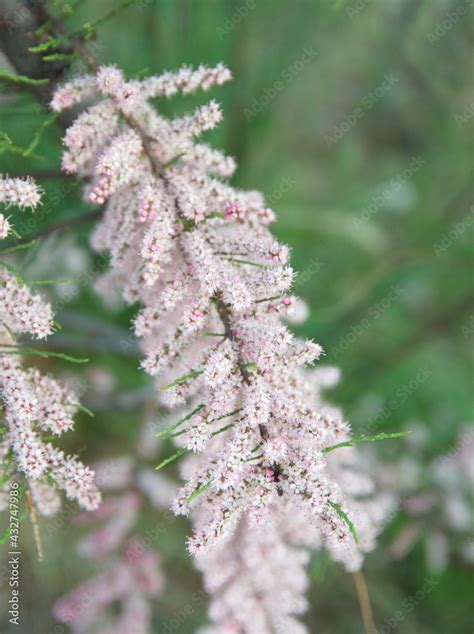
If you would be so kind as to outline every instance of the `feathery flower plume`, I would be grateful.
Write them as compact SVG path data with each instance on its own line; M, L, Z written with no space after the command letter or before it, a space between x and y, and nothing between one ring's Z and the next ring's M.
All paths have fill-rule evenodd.
M92 513L81 514L76 518L77 522L93 525L91 532L77 545L80 554L99 564L100 571L59 599L54 606L54 613L57 619L68 624L74 633L122 633L153 634L152 603L163 593L164 583L159 554L145 545L145 541L132 534L146 499L150 500L152 505L162 510L168 506L171 500L169 483L162 475L137 466L131 458L125 456L102 461L95 465L97 481L102 491L107 494L101 508ZM118 615L113 605L117 602L121 605Z
M4 239L5 238L9 235L11 228L10 224L8 220L4 215L0 213L0 239Z
M147 634L152 632L151 626L152 618L151 607L149 601L162 593L163 579L158 567L158 556L154 553L143 549L137 541L131 539L124 547L123 552L107 569L76 588L58 602L55 607L55 617L71 626L72 631L78 633L91 632L103 634ZM108 609L116 602L120 604L119 616L113 617L113 610Z
M222 634L241 631L247 634L302 634L308 630L296 619L307 609L305 595L309 582L306 567L312 551L327 547L333 559L340 561L349 572L360 570L364 554L372 550L385 517L394 505L394 497L385 493L376 495L371 479L365 474L354 446L328 452L328 473L344 492L346 506L357 527L357 544L354 539L342 550L337 542L327 539L318 522L308 521L306 513L291 501L280 501L271 507L264 522L255 523L252 515L240 522L231 537L226 543L195 559L197 568L202 571L206 590L212 596L208 614L213 624L202 629L199 634ZM337 382L338 374L333 368L320 368L307 372L307 383L314 405L326 417L341 418L341 412L323 402L321 395L322 389ZM191 516L197 530L206 523L206 517L212 510L208 502L195 509ZM182 468L184 475L193 473L204 459L198 454L192 454L183 461ZM274 442L271 451L277 459L282 453L283 443ZM216 437L213 444L214 455L220 452L223 442L222 438ZM336 442L343 442L350 437L342 430Z
M0 203L7 206L14 205L22 209L28 208L35 210L40 202L42 191L40 187L35 183L33 179L29 177L25 178L11 178L0 175Z
M63 489L68 499L75 500L86 510L96 509L100 502L100 495L93 481L93 472L82 464L76 457L66 455L43 437L51 434L58 436L73 427L73 416L78 410L78 399L72 392L61 386L51 377L40 373L37 369L24 367L21 356L22 349L17 340L17 335L26 334L42 340L54 331L52 307L38 294L32 293L15 273L13 267L0 268L0 404L6 429L0 440L0 458L3 464L2 472L3 488L7 488L14 470L19 470L26 478L38 510L43 515L52 515L59 507L58 489ZM36 207L39 202L40 190L32 180L1 178L0 183L0 200L5 204L15 204L21 207Z
M94 248L111 252L112 271L106 279L120 287L126 300L143 304L134 324L146 355L142 365L162 389L162 403L168 407L187 406L190 413L176 427L180 452L203 452L198 469L189 474L173 505L174 513L188 515L197 505L207 509L189 542L189 550L197 555L208 551L224 539L229 539L242 517L253 525L265 523L275 505L292 504L305 513L309 521L316 523L325 541L342 559L354 541L352 511L341 486L331 474L325 450L349 435L348 424L313 407L303 366L317 361L323 349L312 341L298 341L281 321L294 310L295 299L289 294L293 278L288 247L277 242L267 227L276 217L259 192L234 189L226 181L234 166L231 160L195 140L205 131L215 127L222 115L215 101L179 119L169 120L148 104L149 97L191 92L200 87L208 88L231 77L221 65L214 69L184 70L157 78L127 81L116 67L101 67L95 79L98 102L85 110L73 124L74 136L93 140L85 145L70 144L70 130L65 135L67 170L79 172L91 180L86 193L89 200L105 205L104 216L92 238ZM87 123L100 110L110 137L101 138L102 125ZM217 454L210 449L215 436L223 434Z
M0 174L0 205L5 205L7 208L13 205L18 207L22 210L29 208L34 211L40 202L42 194L42 190L30 177L24 178L11 178ZM0 240L6 238L13 230L8 218L3 215L5 214L0 213Z

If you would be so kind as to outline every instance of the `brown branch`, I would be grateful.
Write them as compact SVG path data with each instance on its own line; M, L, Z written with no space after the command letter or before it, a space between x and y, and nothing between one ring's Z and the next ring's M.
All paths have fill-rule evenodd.
M67 38L74 52L81 56L90 70L96 73L101 66L79 36L69 29L63 22L47 9L43 8L44 13L52 24L58 33ZM122 113L123 116L128 125L139 135L148 158L156 175L163 176L163 166L156 158L152 150L149 139L133 116Z
M37 239L44 237L53 233L81 225L82 224L96 220L100 218L103 210L100 209L95 211L86 213L54 224L44 228L33 234L19 239L6 244L6 247L24 244Z
M36 509L33 500L31 492L28 488L26 492L27 503L30 519L32 524L35 543L37 551L38 558L39 562L43 560L43 549L40 530L37 517Z
M353 578L356 589L358 600L366 634L376 634L376 629L367 585L364 574L361 570L359 570L352 573Z
M236 338L231 325L230 313L225 304L219 296L215 300L216 309L223 325L226 337L237 347L238 347ZM238 352L238 363L242 377L245 383L250 384L250 373L239 351Z

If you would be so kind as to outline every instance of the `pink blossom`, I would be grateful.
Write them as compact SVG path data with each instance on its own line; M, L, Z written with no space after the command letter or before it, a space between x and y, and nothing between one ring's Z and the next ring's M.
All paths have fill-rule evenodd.
M38 294L34 294L11 272L0 270L0 398L6 430L2 440L3 453L12 452L15 467L26 477L39 513L46 515L53 515L59 509L59 498L57 492L45 478L50 479L58 489L62 489L68 499L77 501L79 505L88 510L96 509L100 502L100 494L93 480L93 472L82 464L76 457L66 455L43 438L46 433L58 436L74 426L73 417L78 410L78 400L75 394L59 384L56 380L34 368L24 368L21 356L15 353L22 351L15 336L25 334L42 340L54 331L52 307ZM0 179L1 202L34 207L39 203L40 190L31 179Z
M194 73L187 69L138 82L127 82L118 69L102 68L98 74L98 88L117 113L124 112L123 91L129 86L135 107L121 122L112 139L94 149L100 160L87 162L84 173L93 183L89 199L105 206L103 217L92 238L94 249L111 252L111 270L106 279L121 288L125 301L142 304L134 323L145 356L141 367L156 379L161 405L180 408L176 445L191 452L181 466L184 483L171 506L176 514L191 515L194 531L188 542L189 551L200 558L213 557L223 544L241 554L241 531L269 530L276 517L293 515L314 529L312 536L350 569L359 568L364 552L372 547L380 518L370 505L358 504L356 496L367 485L363 479L351 481L344 465L326 451L330 446L350 439L349 427L337 410L324 406L315 395L314 377L305 367L318 361L324 351L318 343L296 339L282 320L298 300L290 295L294 274L289 264L289 248L276 240L268 229L275 216L259 192L237 190L224 179L233 172L234 162L195 140L218 124L223 116L215 100L178 119L168 119L146 100L221 83L231 75L221 66L211 71L202 67ZM222 632L240 627L244 632L303 631L293 617L304 609L306 551L292 550L290 535L268 536L279 550L274 569L263 566L266 550L259 538L246 537L242 578L253 578L252 555L263 567L265 594L274 593L281 606L276 625L248 583L220 601L210 614ZM289 597L275 591L275 580L284 574L282 562L289 557L294 579ZM236 607L244 596L247 614L255 614L255 626L242 623ZM360 546L354 539L352 524L361 526ZM227 554L212 569L216 573Z
M10 178L0 175L0 204L9 206L15 205L22 209L27 208L36 209L40 201L42 195L42 191L31 178Z

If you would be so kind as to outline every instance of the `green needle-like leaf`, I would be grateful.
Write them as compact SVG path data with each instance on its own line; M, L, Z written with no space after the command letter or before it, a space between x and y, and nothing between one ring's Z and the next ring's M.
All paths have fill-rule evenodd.
M156 468L156 470L159 470L163 468L169 464L183 455L189 452L189 450L185 448L180 448L176 453L162 461Z
M20 84L39 85L43 85L49 83L49 79L45 78L46 79L36 79L32 78L22 75L16 75L2 70L0 73L0 79L6 80L15 83Z
M89 409L83 405L79 403L76 403L66 402L65 405L69 405L74 407L92 417L94 417L94 413Z
M17 354L21 354L34 355L39 356L45 358L53 357L65 360L70 362L77 363L87 363L90 359L78 358L67 355L63 353L51 351L46 351L26 346L19 346L13 345L1 344L0 349L7 348L2 353Z
M184 417L175 423L168 427L162 430L155 435L158 437L167 436L171 432L175 430L180 425L190 419L190 418L204 407L204 404L199 404L194 410Z
M363 435L354 438L348 441L342 442L324 449L322 453L327 453L339 448L353 446L365 442L374 442L382 440L392 439L406 436L412 432L408 431L407 432L383 433L378 434L369 436Z
M186 382L188 379L193 378L200 375L203 371L204 370L194 370L189 373L177 379L171 383L167 385L160 387L160 391L164 391L182 383Z
M53 113L45 119L34 135L33 140L28 148L24 151L23 156L26 157L31 156L38 146L45 130L56 121L59 115L58 113Z
M69 284L73 281L66 279L46 279L44 280L28 280L28 285L31 286L50 285L64 285Z
M189 496L186 500L187 503L190 503L198 497L208 489L212 484L212 482L210 481L201 487L197 489L194 493Z
M21 250L28 248L34 244L35 244L35 240L33 240L27 243L14 246L5 248L0 250L0 254L1 256L15 252Z
M359 541L354 525L350 519L347 515L342 509L339 504L329 501L329 505L333 508L344 521L347 525L352 536L353 536L354 540L358 545Z
M12 265L0 260L0 266L2 266L12 274L22 286L25 284L25 281L17 269Z

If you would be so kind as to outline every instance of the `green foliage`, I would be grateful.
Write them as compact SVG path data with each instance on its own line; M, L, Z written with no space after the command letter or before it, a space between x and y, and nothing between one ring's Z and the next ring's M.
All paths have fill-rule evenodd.
M354 524L348 516L343 510L339 504L329 501L329 504L337 513L344 521L348 527L351 534L356 544L359 544L359 541Z
M190 419L205 406L201 403L193 410L187 415L172 425L162 430L155 435L158 437L167 436L179 426Z
M212 484L212 482L209 482L199 488L188 497L186 501L187 503L191 503L193 501L208 489Z
M342 442L324 449L322 453L327 453L339 448L345 447L349 447L357 445L361 443L368 442L373 442L390 439L400 438L406 436L411 432L396 432L394 433L382 433L370 436L362 435L363 436L354 437L350 440Z
M23 155L25 158L33 155L34 151L36 150L40 143L43 135L46 129L56 122L59 116L57 113L52 113L43 121L38 129L34 134L33 139L31 143L28 148L24 151Z
M15 276L15 277L21 286L25 284L25 282L23 278L17 268L13 265L4 261L0 260L0 267L1 267L5 268L8 272Z
M170 383L164 386L160 387L160 391L164 391L173 387L180 384L184 383L190 379L200 375L202 372L202 370L194 370L182 376Z
M185 448L181 448L172 455L162 461L156 468L156 470L160 470L172 462L184 455L190 452L189 451L189 450Z
M30 47L28 50L33 53L42 53L52 49L58 48L60 46L65 43L65 38L59 38L50 36L43 42L36 46Z
M0 347L2 354L14 354L38 356L47 359L52 357L73 363L81 364L89 362L90 359L74 357L63 353L45 350L28 346L13 345L7 344L0 344Z
M42 57L43 61L48 62L72 62L76 59L77 55L76 53L64 53L58 52L60 53L53 53Z
M32 78L22 75L16 75L4 70L0 70L0 79L14 84L22 84L35 86L40 85L49 84L49 78L39 79Z
M26 249L32 246L35 244L35 240L33 240L22 244L0 249L0 256L2 256L16 252L21 250Z

